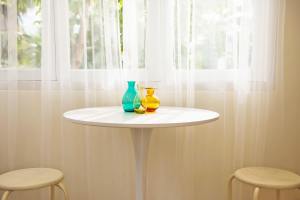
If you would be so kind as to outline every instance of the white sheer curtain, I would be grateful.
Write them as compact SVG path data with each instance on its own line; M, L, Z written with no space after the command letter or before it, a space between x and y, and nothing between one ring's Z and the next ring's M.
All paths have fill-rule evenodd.
M117 129L86 127L69 123L61 117L64 112L71 109L92 106L120 105L122 94L126 87L126 81L132 79L144 82L159 81L157 93L163 105L189 106L214 110L221 114L220 121L211 124L197 127L155 130L150 145L149 157L147 199L226 199L226 180L235 168L250 165L263 165L269 163L267 158L276 158L276 153L270 154L265 153L268 144L272 143L272 131L275 122L278 133L282 130L283 119L279 117L274 119L272 108L276 108L278 114L282 108L282 85L283 81L282 50L285 0L191 0L187 1L173 0L128 0L124 1L110 0L42 0L41 53L41 69L26 69L23 77L24 70L18 65L17 20L17 0L11 0L0 17L1 33L0 76L1 80L0 105L0 131L0 172L18 168L42 166L58 168L65 172L67 186L70 192L71 199L134 199L134 155L129 131L125 129ZM16 194L12 199L46 199L47 192L33 192ZM249 199L249 188L239 188L239 198ZM294 167L281 165L287 168Z

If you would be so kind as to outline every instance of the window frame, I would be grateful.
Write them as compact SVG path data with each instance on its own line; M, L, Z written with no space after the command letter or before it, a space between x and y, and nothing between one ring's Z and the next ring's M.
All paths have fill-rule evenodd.
M0 69L0 81L39 81L41 80L41 69L35 68L30 68L26 69L22 68L4 68Z
M232 82L236 76L242 76L246 78L243 80L250 80L249 74L251 70L249 68L240 70L236 69L196 69L192 72L188 70L184 69L178 69L174 68L170 74L175 73L182 73L184 78L184 74L191 73L196 83L197 82L212 82L217 81ZM77 82L82 82L88 79L92 79L92 77L99 77L100 81L102 77L106 77L110 74L112 74L119 71L123 71L125 73L131 73L133 77L137 80L146 80L147 76L147 69L135 69L131 70L121 69L70 69L72 81Z

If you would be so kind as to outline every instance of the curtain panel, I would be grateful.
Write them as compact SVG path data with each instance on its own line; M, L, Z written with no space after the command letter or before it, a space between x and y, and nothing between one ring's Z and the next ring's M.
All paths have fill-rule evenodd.
M150 145L147 176L148 177L146 199L196 200L201 199L226 199L226 183L231 173L237 168L252 165L269 165L276 157L276 151L270 153L273 135L284 131L283 100L283 33L285 10L285 0L83 0L5 0L0 2L0 151L0 172L19 168L45 166L59 168L64 172L71 199L77 200L90 199L133 199L135 192L134 154L129 130L123 129L88 127L73 124L63 119L62 114L71 109L85 107L119 105L128 80L136 80L143 84L156 84L162 105L204 108L219 112L221 116L217 122L203 126L154 130ZM47 190L17 193L11 199L47 199ZM250 199L249 187L238 186L234 198ZM278 166L293 169L292 164ZM272 194L266 193L266 198L272 198ZM288 200L295 196L286 196Z

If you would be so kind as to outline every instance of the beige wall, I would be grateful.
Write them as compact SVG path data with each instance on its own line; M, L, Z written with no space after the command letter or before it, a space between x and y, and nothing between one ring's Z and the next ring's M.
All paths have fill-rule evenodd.
M284 99L285 101L284 112L278 112L274 107L273 115L282 115L285 121L283 130L278 132L276 124L271 124L269 137L272 137L267 146L267 154L266 164L272 166L276 166L289 169L297 172L300 174L300 103L300 45L300 0L287 0L286 11L285 39L284 52L284 72L285 76L284 89ZM300 199L300 191L291 191L283 193L291 199Z
M76 91L65 94L73 101L61 103L60 92L54 92L50 94L46 109L53 115L49 116L43 116L43 106L40 91L22 91L0 91L0 172L7 171L11 166L20 167L38 166L47 162L50 166L62 168L66 174L68 186L73 200L85 200L84 194L90 193L89 199L100 199L115 200L119 199L132 200L134 192L134 170L131 142L129 132L123 129L117 133L110 129L90 128L91 136L87 138L84 132L88 130L78 125L73 125L62 120L61 115L64 110L85 106L84 92ZM147 195L151 200L202 199L223 199L225 192L225 183L226 177L230 172L230 167L223 169L222 164L232 157L233 150L230 136L222 134L224 129L229 133L234 127L232 108L233 102L232 95L210 91L199 91L197 105L217 110L222 116L226 115L226 119L222 118L214 124L190 129L193 140L181 133L184 129L178 129L174 138L174 129L159 131L155 131L150 152L150 156L149 187L151 193ZM287 168L300 173L300 33L300 0L287 0L285 39L285 106L283 111L274 108L272 119L277 120L282 117L285 121L283 129L270 122L269 126L265 160L265 165ZM117 98L103 99L100 92L97 96L97 105L106 105L118 103ZM284 193L286 198L292 200L300 199L300 191L289 191ZM269 199L274 194L269 191L264 191L261 199ZM36 200L40 197L38 193L26 194L21 194ZM179 175L175 166L184 169ZM10 141L15 141L13 146L6 145ZM19 102L11 103L18 96ZM228 101L226 107L222 104L224 100ZM69 104L61 110L61 104ZM250 195L245 195L244 199L250 199ZM246 187L246 191L250 194L251 190ZM52 133L48 135L42 135L42 133ZM17 121L9 120L16 117ZM185 161L178 164L178 160ZM89 161L85 160L88 155Z
M286 104L285 116L287 116L287 120L286 132L291 134L293 139L295 136L295 140L293 142L293 146L297 146L293 150L299 152L299 159L296 161L297 165L297 169L300 170L300 107L300 70L300 11L300 0L288 0L287 7L286 20L285 43L285 90Z
M300 80L299 76L300 72L300 11L300 0L287 0L286 11L285 41L284 50L284 72L285 76L284 89L284 97L285 102L284 113L279 113L275 107L274 114L284 116L285 124L284 131L272 134L273 138L272 143L269 144L269 152L270 156L273 152L277 152L276 156L271 156L269 157L268 161L273 164L275 163L279 165L286 166L294 166L294 170L297 170L300 174L300 103ZM299 152L299 159L286 159L289 155L294 154L291 152ZM284 148L282 146L283 143L290 144ZM287 161L284 163L280 163L282 159ZM276 151L276 149L280 149L280 151Z

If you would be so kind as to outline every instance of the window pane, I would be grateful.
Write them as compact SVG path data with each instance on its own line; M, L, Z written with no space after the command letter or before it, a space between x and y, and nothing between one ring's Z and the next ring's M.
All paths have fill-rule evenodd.
M247 56L242 58L244 60L249 60L248 66L250 65L251 59L251 43L250 16L251 6L243 1L225 0L203 0L199 1L196 1L195 8L195 25L196 23L195 32L195 64L197 69L227 69L243 67L239 61L241 56Z
M110 37L114 33L108 34L104 33L105 26L107 22L110 23L109 21L105 22L108 18L113 17L113 5L114 1L88 0L69 0L69 10L70 38L71 42L70 46L71 50L71 65L73 69L101 69L106 68L107 63L106 52L110 50L105 48L105 42L110 41L107 37L107 41L105 41L105 36ZM115 56L113 51L111 56ZM111 10L108 8L112 7Z
M0 55L0 67L16 67L11 65L16 65L20 68L39 68L41 65L41 0L20 0L16 1L8 0L2 0L0 3L0 44L1 48ZM9 13L14 13L15 18L9 18ZM13 57L15 54L9 53L11 49L14 52L16 52L16 57ZM12 62L9 64L9 60L16 60Z
M19 67L33 68L37 68L41 66L41 0L17 0L17 7L18 19L17 17L18 24L17 47L18 57L18 61Z

